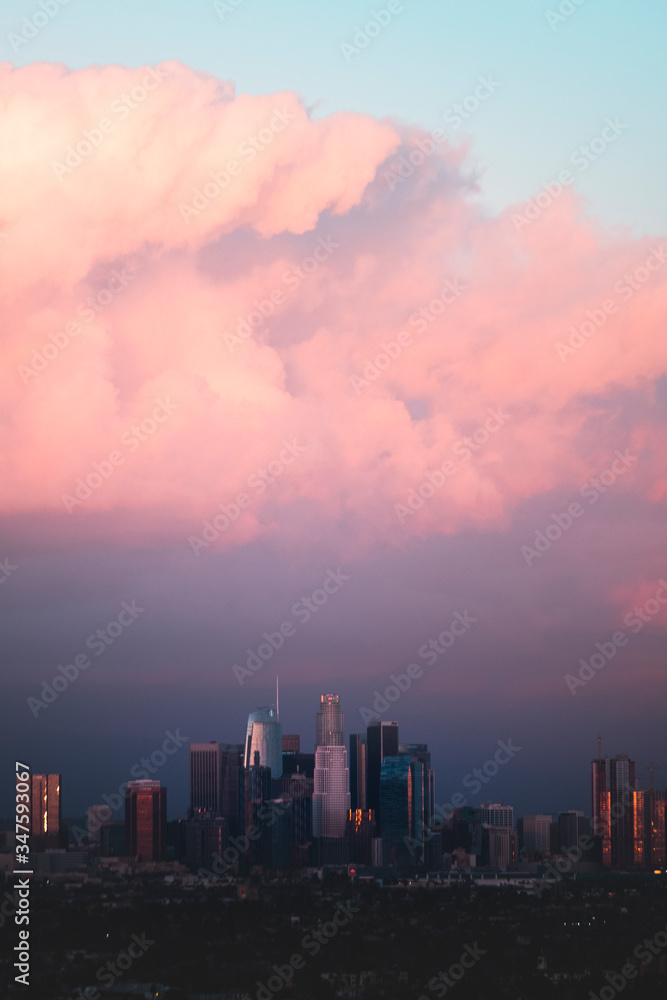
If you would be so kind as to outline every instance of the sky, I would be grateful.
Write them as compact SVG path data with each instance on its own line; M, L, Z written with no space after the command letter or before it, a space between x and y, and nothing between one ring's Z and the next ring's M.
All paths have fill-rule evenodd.
M505 799L521 813L590 808L589 767L601 732L605 754L629 753L645 786L651 759L665 769L665 419L667 415L667 215L664 197L664 5L656 3L430 2L316 5L303 2L155 3L6 2L0 14L0 286L1 330L0 622L2 626L3 756L63 774L63 812L73 816L113 793L173 732L180 747L153 772L167 786L170 818L187 807L187 741L242 741L248 711L273 700L278 673L283 732L299 732L310 750L320 693L339 693L349 732L361 731L371 716L399 721L401 740L430 743L439 802L446 802L504 741L520 748L469 802ZM0 813L10 815L11 780L5 775Z

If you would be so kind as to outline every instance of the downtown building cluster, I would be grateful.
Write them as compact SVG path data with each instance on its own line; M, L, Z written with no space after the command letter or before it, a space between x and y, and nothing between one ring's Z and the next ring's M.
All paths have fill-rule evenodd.
M591 762L591 816L573 809L565 813L524 815L515 823L513 806L496 801L473 806L455 794L446 806L437 805L431 755L427 744L400 742L397 721L370 721L365 731L345 738L343 714L338 694L322 694L317 714L314 752L302 752L300 735L283 734L277 704L250 711L243 743L189 743L189 805L187 818L167 821L167 790L157 778L128 781L118 802L124 808L124 819L115 819L109 804L89 807L85 828L67 829L61 818L60 775L31 775L31 845L37 872L48 873L84 865L91 855L142 864L178 861L194 872L205 873L222 858L225 875L285 873L329 865L411 872L483 870L535 870L550 859L566 857L582 843L576 861L606 870L665 870L665 816L667 790L654 788L652 764L650 789L638 789L635 763L626 756L598 757Z

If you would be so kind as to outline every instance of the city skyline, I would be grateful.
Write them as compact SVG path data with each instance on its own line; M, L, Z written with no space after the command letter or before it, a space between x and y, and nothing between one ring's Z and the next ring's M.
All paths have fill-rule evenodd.
M496 762L507 763L521 747L514 746L511 736L508 741L510 752L500 757L498 751L486 761L481 761L458 779L451 781L449 794L441 789L448 779L436 770L429 772L432 756L439 748L429 743L408 743L400 739L401 732L398 720L377 720L369 723L369 729L360 728L356 734L349 732L348 739L337 746L345 752L345 762L348 798L353 786L348 748L353 735L360 736L367 747L367 733L371 727L382 730L385 725L395 730L389 749L396 754L427 761L427 769L424 773L425 789L424 795L437 805L452 800L452 794L463 789L469 797L465 802L480 808L485 801L500 802L515 815L511 825L524 815L533 816L546 812L551 816L578 811L590 816L595 822L601 819L594 788L599 787L599 763L606 766L604 787L611 788L610 768L624 767L623 762L631 762L622 787L614 777L611 803L622 800L622 788L648 791L653 786L655 772L661 769L653 760L643 767L618 750L599 756L602 746L601 734L596 735L598 755L590 758L590 771L586 773L588 796L583 803L559 804L550 810L536 806L530 793L524 789L519 799L523 804L517 809L513 798L508 802L506 794L500 795L494 794L496 788L495 777L503 774L503 768ZM251 719L260 714L270 718L276 707L266 706L250 711L244 743L233 744L213 738L201 742L180 740L183 749L188 751L182 755L181 782L186 781L188 806L184 808L179 805L170 810L170 818L194 816L200 811L223 812L221 791L225 783L223 775L228 757L237 761L236 766L247 766L254 761L248 757L248 733ZM159 752L162 759L156 762L148 757L139 762L125 781L127 785L155 777L164 787L168 784L164 779L163 766L169 759L165 753ZM312 713L315 720L315 737L312 743L312 755L316 756L318 747L317 738L323 706L334 700L339 715L343 715L340 695L319 695L320 709ZM366 793L362 809L368 808L368 782L374 782L369 776L369 758L366 752L364 769ZM269 740L258 743L256 753L272 753L273 742ZM234 811L238 798L226 791L225 810ZM298 739L301 754L311 752L305 749L302 733L287 736L288 741ZM112 791L117 812L122 799L121 782L117 791ZM377 809L378 784L376 793L371 792L371 808ZM280 774L272 777L280 778L285 755L295 751L282 749ZM81 814L71 810L64 818L71 818ZM87 802L86 809L97 806L93 800ZM101 796L106 802L112 799L106 792ZM373 772L373 752L371 748L370 767ZM485 769L485 764L493 764L494 770ZM506 743L498 739L498 746L507 747ZM58 809L63 808L58 794ZM428 782L427 774L435 775ZM377 773L375 780L379 782L379 769ZM195 755L200 762L194 765ZM264 765L267 757L259 761ZM650 780L643 772L650 773ZM655 787L661 787L658 779ZM182 794L177 797L180 804Z

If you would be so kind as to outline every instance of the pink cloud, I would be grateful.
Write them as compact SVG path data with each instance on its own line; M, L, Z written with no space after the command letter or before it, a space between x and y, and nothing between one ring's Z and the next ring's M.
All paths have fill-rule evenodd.
M158 519L206 519L245 491L251 500L232 532L222 533L215 544L238 544L287 524L294 533L342 525L353 543L454 531L467 525L503 525L521 501L559 487L577 488L611 461L616 448L636 449L642 460L616 487L658 502L664 498L664 436L651 411L625 412L622 438L613 424L618 393L640 390L650 399L654 380L667 370L665 244L605 234L569 191L520 233L511 222L515 207L492 219L472 204L478 181L466 171L465 151L443 145L399 185L386 180L399 154L408 156L419 133L353 113L313 121L295 94L235 95L232 86L173 62L151 71L109 67L70 72L58 65L0 66L0 106L5 140L0 156L0 219L7 236L1 244L0 298L4 312L0 500L4 512L64 511L79 479L101 476L72 517L112 511L153 511ZM419 511L400 522L395 508L449 459L456 470ZM304 449L260 488L249 483L295 440ZM496 429L487 428L490 407L507 415ZM588 426L609 408L604 434ZM465 458L464 436L476 444Z

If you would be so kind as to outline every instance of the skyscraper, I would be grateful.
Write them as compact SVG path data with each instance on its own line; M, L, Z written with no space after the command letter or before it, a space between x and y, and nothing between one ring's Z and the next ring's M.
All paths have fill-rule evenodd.
M345 746L336 745L332 746L319 746L316 751L313 803L313 835L317 838L345 838L347 816L350 808L349 775L347 764L347 752Z
M631 866L634 861L634 814L633 793L635 789L635 762L629 759L627 755L617 755L613 758L599 757L591 762L593 833L602 839L602 862L606 867L623 868Z
M517 827L521 847L528 858L533 859L536 854L543 856L550 852L551 842L552 814L535 814L525 816L518 820ZM576 844L576 837L574 841L565 840L563 845L567 846L571 843Z
M259 752L261 765L270 767L272 779L279 779L282 775L282 729L278 718L276 709L272 707L260 707L249 714L246 733L245 750L245 768L253 765L255 751Z
M189 815L191 819L206 813L213 817L221 815L222 769L221 748L219 743L213 741L208 743L191 743L189 747L190 753L190 804Z
M513 829L514 825L513 812L513 807L504 805L503 803L482 803L480 807L480 821L495 827L508 827ZM549 817L549 822L551 821L551 817Z
M300 745L300 736L293 734L282 734L282 749L283 753L300 753L301 750Z
M434 815L435 801L435 773L431 766L431 756L427 744L417 743L406 744L400 743L398 754L406 754L412 758L420 761L424 766L424 820L426 827L430 826Z
M316 717L316 736L315 749L321 746L345 746L344 731L344 717L340 705L339 696L335 694L322 694L320 700L320 708Z
M161 787L160 781L153 779L142 779L128 782L125 798L125 829L126 851L128 856L135 857L144 862L164 860L166 855L166 788Z
M58 838L62 826L60 789L62 777L58 774L31 774L30 779L30 831L33 836Z
M367 741L366 734L351 734L349 740L349 761L351 810L366 810L367 792Z
M385 757L398 755L398 723L393 721L377 721L369 724L367 728L367 782L366 787L367 807L374 810L376 821L376 834L381 835L380 779L382 763Z
M380 796L382 823L383 861L385 865L402 867L421 864L423 857L424 833L424 790L426 786L424 763L407 755L385 756L381 766Z
M221 814L227 821L230 835L237 835L239 831L239 773L243 767L244 757L244 745L237 743L220 743L221 769Z

